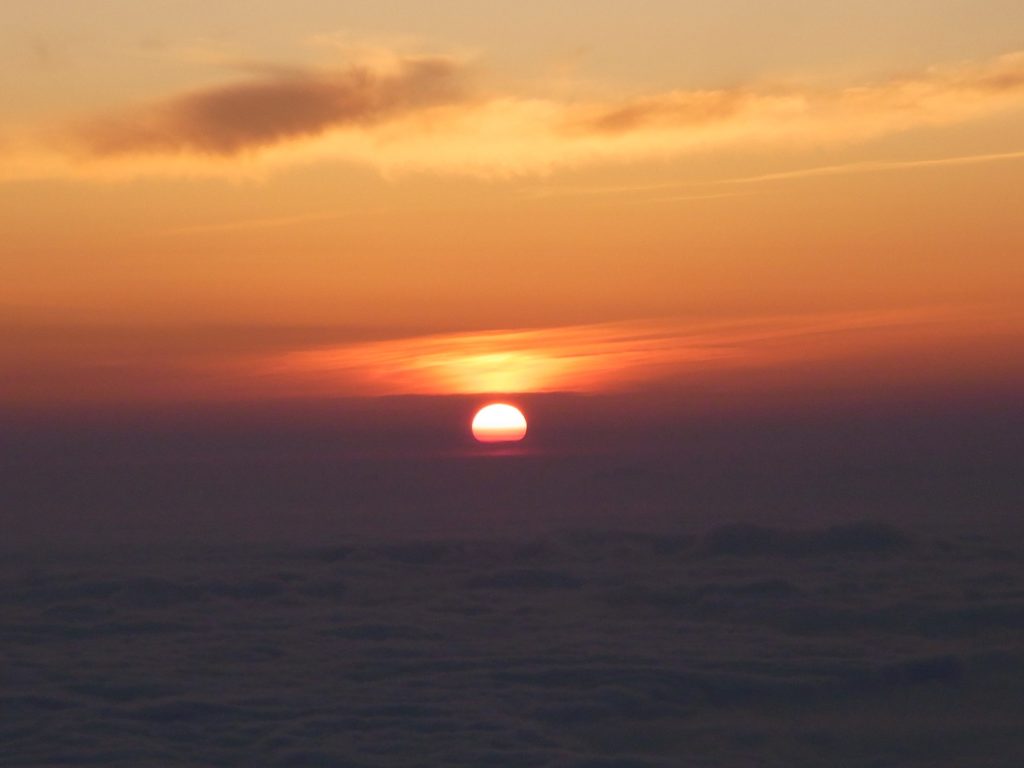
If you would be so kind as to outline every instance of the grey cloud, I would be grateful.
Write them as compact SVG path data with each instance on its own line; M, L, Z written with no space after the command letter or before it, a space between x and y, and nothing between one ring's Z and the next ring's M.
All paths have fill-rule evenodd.
M639 130L656 123L671 123L677 125L698 126L719 121L725 121L735 117L741 112L748 100L748 95L741 91L722 90L672 93L643 98L623 104L604 107L575 126L580 129L597 133L625 133Z
M915 121L930 122L954 119L955 109L964 105L992 102L1009 97L1018 97L1024 89L1024 56L1019 52L999 57L983 64L945 70L933 68L912 76L898 76L848 87L825 88L809 86L744 87L701 90L678 90L648 95L618 104L595 105L570 118L568 125L570 132L616 135L656 128L679 130L698 129L717 124L735 127L738 122L778 127L774 123L803 119L815 120L815 131L824 135L840 129L842 123L851 121L888 122L913 115Z
M243 176L312 158L367 164L383 171L432 171L492 178L538 173L605 162L669 157L736 147L801 146L868 141L907 130L980 120L1019 106L1024 98L1024 53L1017 52L982 61L851 83L757 81L729 88L680 89L602 100L565 99L491 87L470 88L470 69L453 57L391 57L389 66L355 66L331 72L294 68L247 65L247 75L234 82L190 91L58 129L39 126L19 136L0 174L0 181L61 176L117 179L153 174ZM332 129L348 129L335 140L318 143L314 140ZM298 151L256 152L269 147L285 149L306 142Z
M450 59L441 57L403 59L394 71L382 72L357 65L341 72L323 73L292 70L265 70L264 75L240 82L191 92L144 109L137 114L106 117L78 126L77 134L91 154L103 156L134 153L161 153L187 151L217 155L230 155L286 140L319 134L335 126L369 125L391 117L434 106L464 100L467 92L463 68Z

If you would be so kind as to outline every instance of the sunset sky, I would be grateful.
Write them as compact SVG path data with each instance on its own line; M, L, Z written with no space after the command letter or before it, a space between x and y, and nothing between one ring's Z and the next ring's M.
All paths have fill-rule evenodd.
M0 766L105 766L664 768L671 766L1020 768L1024 738L1024 0L0 0Z
M45 408L85 403L193 402L237 398L662 390L684 377L751 371L844 378L864 369L923 383L1022 381L1024 337L1024 7L1018 0L620 2L597 0L489 5L463 0L357 3L298 0L286 3L103 0L58 4L5 0L0 18L0 403Z

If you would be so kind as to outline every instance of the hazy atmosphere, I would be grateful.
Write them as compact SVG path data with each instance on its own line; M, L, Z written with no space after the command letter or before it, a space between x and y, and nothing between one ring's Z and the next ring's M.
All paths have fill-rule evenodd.
M0 765L646 768L677 766L1017 766L1024 751L1024 404L1024 5L1012 0L522 2L228 2L89 0L62 5L6 0L0 8L0 743Z

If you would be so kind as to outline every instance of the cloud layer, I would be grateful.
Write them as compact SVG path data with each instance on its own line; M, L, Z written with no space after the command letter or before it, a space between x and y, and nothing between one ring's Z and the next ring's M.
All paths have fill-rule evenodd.
M810 365L821 375L868 358L880 364L897 350L920 356L920 376L947 375L950 371L935 369L927 351L940 343L949 350L949 337L976 339L993 332L992 322L975 308L924 308L757 317L699 322L674 319L452 333L362 341L325 342L290 340L285 348L275 341L247 346L229 337L212 337L205 347L171 333L129 338L101 334L75 336L77 347L50 340L41 332L23 337L1 360L15 373L0 385L0 394L10 402L70 401L179 402L236 397L443 395L506 393L655 391L681 379L708 383L724 375L798 371L807 379ZM974 369L980 376L993 365L983 351L966 348Z
M460 333L366 342L293 351L254 364L264 380L277 378L278 386L316 392L385 395L408 394L470 394L486 392L608 392L690 373L710 373L726 369L770 367L849 352L856 343L865 344L878 329L915 328L949 318L943 312L914 310L862 312L764 318L696 325L678 321L625 322L537 329ZM821 345L821 338L834 339L826 352Z
M1024 375L1015 358L1004 353L1020 339L1022 324L973 305L762 316L698 321L679 318L584 325L462 332L365 340L342 330L297 329L284 336L257 327L235 333L207 327L200 344L193 333L168 329L129 334L94 329L72 333L62 329L10 327L12 342L0 359L13 373L0 383L0 399L10 404L177 403L292 397L384 397L398 395L667 392L683 382L696 387L717 386L728 379L733 396L770 391L827 391L838 394L846 380L863 394L892 393L905 386L922 395L943 381L943 386L1010 386Z
M7 177L39 175L133 176L149 174L258 175L290 164L341 161L367 164L386 173L413 171L465 174L489 177L547 173L557 168L668 157L718 149L862 141L910 129L975 120L1024 104L1024 51L985 61L930 69L918 73L847 86L800 83L751 85L725 89L677 90L602 101L564 100L473 86L468 63L447 57L392 57L334 72L263 70L239 81L191 92L76 123L64 140L9 159Z
M955 766L987 764L993 754L1020 754L1024 741L1017 713L1024 702L1024 575L1015 538L976 534L937 538L932 525L918 532L875 522L795 530L779 527L717 527L703 534L677 529L663 535L595 526L533 536L413 539L390 531L385 538L332 537L316 545L153 546L72 557L11 555L0 566L3 646L15 660L1 695L0 738L10 765L219 765L392 767L422 765L564 768L666 768L683 765L859 765ZM740 532L756 547L722 548ZM493 511L483 503L473 512L485 520Z

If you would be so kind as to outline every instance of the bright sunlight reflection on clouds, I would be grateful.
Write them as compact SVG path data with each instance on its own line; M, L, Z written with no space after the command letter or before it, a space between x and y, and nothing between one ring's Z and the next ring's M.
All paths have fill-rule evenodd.
M828 334L920 323L930 318L927 312L871 312L739 321L713 325L687 325L680 322L635 322L539 329L450 334L360 343L290 352L261 362L264 372L286 376L300 389L349 394L451 394L570 391L587 392L615 390L632 383L661 378L689 368L753 365L808 356L807 340Z

